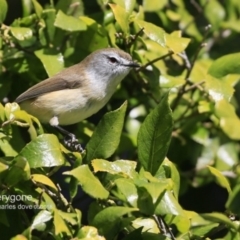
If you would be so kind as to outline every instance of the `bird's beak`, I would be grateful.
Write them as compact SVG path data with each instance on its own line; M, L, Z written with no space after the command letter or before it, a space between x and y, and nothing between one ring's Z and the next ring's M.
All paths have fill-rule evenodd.
M129 62L128 64L124 64L124 66L126 66L134 68L140 67L140 65L138 63L134 62Z

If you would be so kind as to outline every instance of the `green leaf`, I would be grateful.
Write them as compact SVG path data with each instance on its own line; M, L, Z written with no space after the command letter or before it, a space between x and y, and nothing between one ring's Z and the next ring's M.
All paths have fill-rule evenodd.
M89 165L82 165L70 171L64 173L64 174L74 176L79 182L79 183L84 191L88 194L94 198L99 199L107 199L109 194L109 192L104 188L99 180L93 174L90 170L88 166Z
M160 0L162 1L156 0L144 0L143 3L143 5L144 11L149 12L156 12L162 9L168 2L168 0Z
M113 174L120 174L124 176L132 177L135 172L136 164L138 164L134 161L123 160L119 160L112 162L102 159L95 159L91 161L92 166L94 170L94 172L99 172L97 171L103 172L107 172Z
M138 196L137 189L134 183L130 179L120 178L119 178L114 181L114 182L116 185L116 189L113 189L112 192L116 197L124 202L130 203L129 204L133 207L137 207L137 202Z
M116 150L119 144L123 126L125 114L127 106L127 102L125 102L120 108L114 111L105 114L104 116L99 123L86 147L86 153L87 151L85 162L89 163L92 159L99 158L105 159L110 157Z
M240 215L240 203L239 205L240 199L240 185L236 185L233 189L232 193L230 193L229 197L226 204L227 209L231 211L235 214Z
M136 0L114 0L112 1L126 10L127 11L125 12L132 13L133 10L136 3Z
M66 234L68 236L72 236L72 235L69 228L63 219L60 213L60 210L56 209L54 209L53 214L54 212L53 216L55 232L55 235L64 234Z
M220 78L225 76L229 74L240 74L240 53L234 53L232 54L224 55L224 56L219 58L213 62L208 71L208 73L217 78Z
M122 221L122 216L129 213L133 211L137 211L138 210L137 208L133 208L116 206L111 206L104 209L95 215L95 216L91 225L95 226L98 230L100 234L105 236L107 240L108 239L113 239L115 236L120 230L120 225Z
M209 94L215 102L225 99L229 102L232 96L234 91L232 85L233 84L226 79L218 79L207 74L205 77L206 82L205 86L208 91Z
M142 232L149 232L154 233L156 234L160 232L160 231L155 220L151 218L146 218L146 217L144 218L136 218L132 223L134 228L137 229L142 228ZM150 239L152 239L151 237Z
M98 234L98 230L94 227L90 226L83 226L79 231L77 236L79 240L83 239L84 240L105 240L105 238L104 238Z
M235 140L239 140L240 138L240 120L236 114L233 105L232 105L227 101L223 99L223 100L217 102L215 106L215 112L217 116L220 120L220 126L224 133L230 138Z
M52 219L52 215L49 211L45 210L43 210L38 213L37 214L34 218L33 223L31 225L31 230L35 229L39 231L44 231L46 229L47 225L46 223L50 221Z
M109 6L110 6L112 10L116 20L119 25L124 33L129 33L129 13L127 13L125 9L119 5L114 4L110 4L109 2Z
M166 44L169 49L176 54L179 53L183 52L187 47L189 44L191 40L192 39L186 38L181 37L181 35L180 31L176 31L170 34L166 34L165 32L166 41Z
M230 220L227 216L221 213L218 213L214 212L216 213L211 213L201 214L202 217L207 220L214 222L226 224L227 226L235 230L239 230L238 224L236 224Z
M172 131L173 125L172 114L168 102L168 94L166 94L161 100L157 107L147 116L140 128L138 135L138 152L139 160L144 169L155 175L163 161L167 153L171 138Z
M0 24L4 22L3 21L5 20L7 14L8 8L7 1L5 0L1 0L0 3L0 10L1 8L0 15Z
M73 17L74 16L69 16L64 13L60 10L59 10L56 17L54 24L54 26L55 26L64 30L72 32L77 31L83 31L87 29L86 25L81 19Z
M40 174L32 174L31 176L33 181L35 182L39 182L40 183L48 186L52 188L57 191L58 191L58 189L54 183L53 183L51 179L44 175Z
M141 186L137 186L138 190L138 206L141 212L147 215L160 214L162 214L158 212L158 206L163 196L169 185L168 182L164 181L166 182L153 182L142 184L139 185Z
M61 151L61 147L59 142L56 136L51 134L42 134L35 139L33 140L24 147L16 158L21 157L27 159L28 162L31 168L46 167L60 166L63 165L65 160L63 155Z
M140 28L144 28L144 33L152 40L156 42L162 46L164 47L166 46L165 31L161 28L151 23L145 21L139 20L135 20L135 21L138 25Z
M184 216L184 212L182 208L176 199L173 195L171 191L167 190L164 195L161 200L161 201L157 207L156 212L157 210L157 214L162 215L168 214L177 216L179 215Z
M30 39L33 35L33 33L31 29L30 28L22 27L10 27L10 30L13 36L20 41L22 41Z
M63 55L55 50L51 49L41 49L34 52L36 56L40 59L49 77L50 77L61 71L64 67L64 62Z
M224 188L226 188L229 194L231 192L231 188L229 183L225 176L222 175L220 171L219 172L216 168L209 166L207 166L212 175L216 178L217 183Z
M21 181L25 181L30 179L31 174L30 171L30 167L28 163L25 158L21 156L17 156L17 157L13 159L4 177L4 181L7 186L12 186L16 184Z
M43 9L41 5L39 4L37 0L32 0L33 5L36 13L39 19L40 17L41 19L41 16Z

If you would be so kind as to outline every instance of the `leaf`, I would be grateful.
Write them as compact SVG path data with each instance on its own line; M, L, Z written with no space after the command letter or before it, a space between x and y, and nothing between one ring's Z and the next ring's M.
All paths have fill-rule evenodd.
M66 175L70 175L75 177L79 182L84 192L85 192L91 196L92 197L98 199L107 199L109 194L109 192L104 188L99 180L93 174L90 170L88 166L89 165L82 165L70 171L63 173Z
M72 32L77 31L83 31L87 29L86 25L81 19L73 17L74 16L69 16L64 13L60 10L59 10L56 17L54 24L54 26L55 26L64 30Z
M234 108L230 103L223 99L224 100L218 101L215 105L215 112L217 116L220 120L220 126L224 133L230 138L236 140L240 140L240 120L236 114Z
M109 6L110 6L112 10L116 20L119 25L124 33L129 33L129 23L128 19L129 17L129 13L127 13L125 9L119 5L114 4L110 4L109 2Z
M113 239L115 236L120 230L119 228L122 220L122 216L129 213L133 211L137 211L138 210L137 208L133 208L116 206L111 206L104 209L95 215L95 216L91 224L97 228L100 234L100 235L104 235L107 239Z
M165 33L166 40L166 44L169 49L176 54L179 53L183 52L187 47L189 44L191 40L192 39L186 38L184 38L180 36L176 36L175 32L171 33L173 34L167 34Z
M206 75L205 78L206 82L205 86L208 91L209 95L212 97L215 102L225 99L229 102L233 94L234 90L230 82L225 79L218 79L210 75Z
M65 160L63 155L61 151L61 147L59 142L56 136L51 134L42 134L37 137L37 138L33 140L24 147L16 158L21 157L26 158L31 168L46 167L50 167L59 166L63 165Z
M10 27L10 30L13 36L20 41L22 41L30 39L33 35L33 33L31 29L30 28L22 27Z
M168 102L168 93L162 99L158 105L146 118L142 124L139 131L138 136L138 152L139 160L144 169L155 175L163 161L167 153L171 138L173 124L172 115Z
M155 214L162 214L158 212L158 206L163 196L169 185L168 182L148 182L150 183L139 184L141 185L137 186L138 192L138 199L137 203L139 208L142 213L147 215L149 216Z
M146 218L146 217L144 218L136 218L132 223L134 228L137 229L142 228L142 232L149 232L154 233L156 234L160 232L160 231L155 220L151 218Z
M52 188L57 191L58 191L58 189L54 183L53 183L51 179L46 176L45 176L41 174L32 174L31 176L33 181L38 182L42 184L46 185Z
M64 62L63 55L55 50L51 49L41 49L34 52L36 56L40 59L49 77L50 77L61 71L64 67Z
M1 0L0 3L0 10L1 8L0 15L0 24L2 24L6 17L8 9L7 1L5 0Z
M229 197L226 204L227 209L228 209L234 213L235 214L240 215L240 203L239 205L240 199L240 185L236 185L233 189L232 193L230 193Z
M68 235L66 236L70 236L72 235L69 228L65 222L64 221L59 212L61 211L57 209L54 209L53 214L54 225L55 231L55 235L64 234Z
M99 158L105 159L110 157L116 150L119 144L123 126L125 114L127 106L127 102L124 102L122 106L118 109L114 111L105 114L104 116L99 123L86 147L86 152L87 152L85 160L85 162L89 163L92 159Z
M215 168L210 166L207 166L211 174L215 177L218 184L224 188L226 188L229 194L231 192L231 188L229 183L225 176L221 174L222 173Z
M156 42L162 46L164 47L166 46L165 31L161 28L151 23L145 21L139 20L135 20L135 21L138 25L140 28L144 28L144 33L152 40Z
M171 191L170 192L169 190L165 192L163 197L162 197L161 201L157 207L156 212L156 214L163 215L168 214L178 216L178 215L183 216L184 216L184 212L182 208L176 199L173 195Z
M114 181L114 182L116 186L116 190L112 190L113 193L118 199L128 203L133 207L137 207L137 202L138 196L137 189L134 183L129 179L121 178L119 178Z
M239 230L239 228L238 224L236 224L229 219L228 217L221 213L213 212L215 213L209 213L201 214L201 216L205 219L213 222L222 223L235 230L235 231Z
M17 156L17 157L13 159L4 177L4 181L7 186L12 186L16 184L21 181L25 181L30 179L31 174L29 165L25 158L21 156Z
M103 172L107 172L113 174L121 174L124 176L132 177L133 173L134 174L136 166L137 163L135 161L119 160L112 162L102 159L95 159L91 161L92 167L93 165L94 172L99 172L97 171Z
M219 58L213 62L208 71L209 74L217 78L220 78L225 76L229 74L240 74L240 53L234 53L232 54L224 55L224 56Z
M90 226L83 226L79 231L77 236L79 240L83 239L84 240L104 240L106 239L98 234L98 230L94 227Z
M132 13L132 12L134 9L135 3L136 5L136 0L114 0L112 1L126 10L126 12L131 13Z
M46 223L50 221L52 219L52 215L49 211L45 210L43 210L38 213L37 214L34 218L33 223L31 225L31 230L35 229L39 231L44 231L46 229L47 225Z
M144 0L143 3L143 5L144 11L149 12L156 12L162 9L168 2L167 0L160 0L162 1L156 0Z
M41 18L41 16L43 9L41 5L39 4L37 0L32 0L33 5L37 16L39 17L37 18Z

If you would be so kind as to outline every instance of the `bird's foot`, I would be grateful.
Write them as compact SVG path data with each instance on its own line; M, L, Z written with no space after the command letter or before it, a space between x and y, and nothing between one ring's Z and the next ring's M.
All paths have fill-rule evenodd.
M64 141L64 145L68 148L73 151L76 151L82 153L84 151L81 145L75 135L71 133L69 133L66 137L65 135Z

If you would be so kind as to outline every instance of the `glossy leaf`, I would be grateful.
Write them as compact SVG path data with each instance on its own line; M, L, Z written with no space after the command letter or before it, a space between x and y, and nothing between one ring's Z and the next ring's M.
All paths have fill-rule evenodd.
M31 29L30 28L20 27L11 27L10 29L12 34L13 34L14 37L20 41L26 40L32 37L33 33Z
M128 203L133 207L137 207L137 202L138 196L137 189L134 183L128 179L122 178L118 178L120 179L116 179L114 182L116 185L116 190L113 190L113 194L117 197L123 201Z
M51 179L46 176L45 176L41 174L32 174L31 176L33 181L35 182L39 182L40 183L48 186L52 188L57 191L58 191L58 189L52 181Z
M55 26L64 30L72 32L77 31L82 31L86 30L86 24L80 19L76 18L72 16L69 16L64 13L60 10L59 10L56 17L54 24L54 26Z
M133 10L136 3L136 0L113 0L113 2L119 5L125 9L127 11L125 12L131 13Z
M50 77L61 71L64 67L64 62L63 55L59 52L54 51L56 50L48 49L43 49L35 51L35 55L40 59L49 77Z
M99 123L86 147L87 154L86 157L86 162L88 162L89 163L92 159L99 158L105 159L110 157L116 150L119 144L123 126L125 114L127 106L127 105L126 101L120 108L114 111L105 114L104 116Z
M105 199L107 198L109 194L107 190L103 187L101 183L92 173L87 165L82 165L68 172L66 172L63 174L74 176L79 182L83 190L84 191L92 197L94 198L101 199Z
M168 102L168 95L166 94L161 100L157 107L148 115L142 124L138 134L138 152L139 160L144 169L150 172L154 175L158 170L164 159L167 153L171 138L173 124L172 115Z
M52 215L49 211L43 210L39 212L35 217L32 224L31 225L31 230L34 230L35 229L39 231L43 231L45 230L47 226L47 222L48 222L52 219Z
M136 22L140 28L144 28L144 33L152 40L156 42L162 46L164 47L166 45L165 32L163 29L151 23L144 21L140 20L136 20Z
M225 76L228 74L240 74L240 53L234 53L232 54L224 55L224 56L219 58L213 62L208 71L208 73L217 78L220 78Z
M132 161L123 160L119 160L112 162L102 159L94 159L91 163L95 173L96 172L100 171L101 172L107 172L113 174L120 174L124 176L132 177L135 171L136 166L136 162Z
M16 158L21 157L27 160L31 168L46 167L51 167L63 165L63 164L65 160L61 151L61 147L59 142L56 136L51 134L42 134L35 139L33 140L24 147Z

